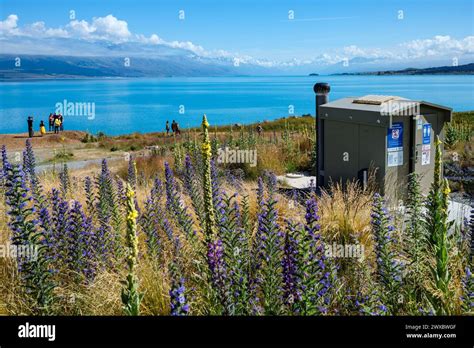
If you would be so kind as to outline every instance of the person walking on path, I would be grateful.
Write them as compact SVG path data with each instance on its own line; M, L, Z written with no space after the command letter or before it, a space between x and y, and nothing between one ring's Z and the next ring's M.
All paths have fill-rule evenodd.
M258 125L256 128L258 135L258 136L262 136L261 135L263 131L263 127L259 124Z
M33 118L32 116L28 116L27 122L28 126L28 137L31 138L34 136L33 125Z
M50 113L48 120L49 122L49 130L50 132L53 131L54 123L54 117L53 113Z
M166 124L166 135L169 136L170 126L169 127L169 122L167 119Z
M42 119L40 122L39 129L40 127L40 132L41 136L44 136L46 134L46 130L45 125Z

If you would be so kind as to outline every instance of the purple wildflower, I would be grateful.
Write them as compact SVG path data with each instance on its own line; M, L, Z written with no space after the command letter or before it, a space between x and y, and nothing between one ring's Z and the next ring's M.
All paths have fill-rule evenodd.
M264 203L258 216L258 231L257 236L260 240L260 264L261 290L264 297L263 301L265 314L276 315L281 313L283 306L283 297L282 293L283 287L283 271L281 262L283 255L283 233L278 223L278 212L276 208L277 201L274 196L276 189L276 178L274 174L267 175L268 183L268 199Z
M69 175L68 167L66 163L64 163L63 166L63 170L59 173L61 192L63 196L63 197L67 197L69 193L71 190L71 181Z
M391 223L391 219L385 206L384 200L379 194L375 194L371 217L371 222L375 240L375 248L377 264L377 277L379 282L383 288L383 301L388 306L391 313L396 313L398 306L399 289L401 285L401 265L399 261L395 259L395 255L393 251L393 247L395 240L393 237L394 229Z
M35 168L36 164L35 157L32 145L30 139L26 139L26 146L24 151L23 152L23 169L27 177L31 178L35 177Z
M135 167L136 165L131 155L130 158L128 162L128 171L127 180L130 184L134 190L135 190L137 183L137 179Z
M29 195L29 191L26 186L25 174L20 166L7 166L6 189L6 203L8 207L9 222L9 226L13 233L12 238L12 245L37 248L36 258L32 258L27 255L17 255L18 268L22 282L30 300L34 303L34 311L40 314L46 314L50 313L50 304L53 299L52 291L54 287L49 269L49 261L45 254L45 248L40 247L43 243L44 236L37 228L37 223L33 216L34 210L30 203L32 199Z
M203 194L202 189L199 185L199 178L196 174L189 155L186 155L185 159L184 178L183 182L185 191L190 196L193 207L197 217L202 225L205 220L205 215L203 201Z
M298 255L297 245L297 241L294 237L295 233L295 229L294 225L291 221L287 221L288 226L288 230L285 234L282 265L283 269L283 297L285 305L292 308L294 303L299 300L300 296L299 297L297 282L297 259Z
M65 257L64 252L66 248L65 240L64 236L66 235L67 231L67 222L68 204L59 194L59 190L53 189L51 193L51 219L52 227L51 232L49 237L50 243L50 256L52 260L57 263L58 262Z
M84 180L84 188L86 199L86 203L87 209L89 213L93 213L94 211L94 196L91 177L87 176Z
M77 201L73 201L72 206L69 210L68 214L66 234L63 238L65 239L65 246L66 256L65 260L69 269L73 271L77 274L83 274L85 278L89 281L95 277L96 269L97 251L95 247L92 223L91 219L84 214L81 204Z
M187 293L185 285L185 280L182 274L181 266L179 258L180 254L180 241L177 236L174 240L174 256L169 269L170 275L171 287L169 292L170 298L171 315L176 316L184 316L189 314L190 307L187 298Z
M177 281L172 280L171 288L169 292L170 296L171 316L183 316L188 315L190 310L189 305L186 298L186 291L184 278L181 278Z
M191 241L195 241L197 237L196 232L193 227L193 222L192 218L187 211L187 207L185 206L179 193L177 187L174 177L173 173L168 163L165 163L166 192L167 198L166 202L168 208L174 215L178 223L184 231L186 235Z
M223 253L223 248L222 241L219 239L215 241L208 244L208 250L208 258L207 258L212 277L212 280L216 288L224 287L225 285L226 271L224 263Z

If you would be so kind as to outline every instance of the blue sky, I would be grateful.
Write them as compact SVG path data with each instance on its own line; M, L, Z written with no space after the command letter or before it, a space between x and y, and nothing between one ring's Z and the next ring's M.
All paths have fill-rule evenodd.
M183 48L190 47L195 53L213 56L238 57L254 62L268 61L277 64L294 60L302 60L312 64L316 62L331 64L345 58L352 59L357 58L395 60L398 53L406 49L406 60L424 59L428 61L447 60L457 56L461 60L470 58L474 52L474 0L445 1L403 0L392 1L376 0L349 1L337 0L326 1L306 0L279 1L275 0L241 0L237 1L213 0L94 0L41 0L2 0L0 6L0 20L6 21L9 15L16 15L15 26L11 27L13 20L0 26L0 39L21 41L21 35L42 35L21 29L38 22L44 22L42 30L63 28L68 34L57 34L71 38L77 33L67 29L70 25L69 10L75 10L76 20L88 22L87 30L91 30L93 19L112 15L102 29L108 34L100 37L110 41L107 24L112 30L124 28L116 25L116 21L122 21L131 35L123 40L129 40L137 34L149 39L153 35L159 36L159 43L168 45L172 42L191 42L193 46L173 45ZM185 20L178 19L179 10L184 10ZM294 20L288 20L289 11L294 11ZM84 40L92 39L83 35L78 38ZM399 19L399 11L403 11L403 19ZM193 49L194 45L201 48Z

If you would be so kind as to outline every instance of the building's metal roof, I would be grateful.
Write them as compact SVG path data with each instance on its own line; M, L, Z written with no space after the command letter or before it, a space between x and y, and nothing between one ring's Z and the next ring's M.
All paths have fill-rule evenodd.
M442 110L450 111L450 113L453 109L448 107L433 103L425 101L419 101L422 105L426 105L435 108L444 109Z
M343 98L321 105L324 108L331 108L355 110L383 113L392 110L395 106L399 110L405 110L410 108L414 108L418 105L426 105L435 108L442 109L448 111L452 111L452 109L447 107L423 101L415 101L396 96L368 95L361 97L351 97Z
M353 100L353 103L363 104L380 105L383 103L394 100L399 100L402 98L395 96L375 95L365 95L367 96L360 97Z

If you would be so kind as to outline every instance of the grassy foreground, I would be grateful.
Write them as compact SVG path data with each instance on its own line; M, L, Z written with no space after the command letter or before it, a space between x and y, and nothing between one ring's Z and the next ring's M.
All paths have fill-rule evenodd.
M448 183L441 176L441 152L437 151L435 175L429 197L420 197L416 176L411 178L406 212L388 211L383 200L373 189L363 190L354 182L343 189L337 184L321 195L295 193L291 197L279 194L274 173L310 169L315 127L304 127L297 118L294 129L288 122L270 131L260 137L251 129L213 130L204 119L201 131L188 132L179 139L140 135L112 138L104 136L84 140L83 146L114 153L121 152L120 163L112 168L106 159L98 169L94 167L73 171L58 161L56 171L37 174L34 145L29 140L19 164L3 148L0 193L0 245L35 246L36 258L21 256L0 258L0 310L1 314L111 315L430 315L474 314L474 282L469 244L473 224L454 224L447 219ZM215 150L226 145L243 149L257 148L260 164L255 167L217 164ZM151 157L140 157L141 151L151 151ZM132 154L130 146L138 146Z

